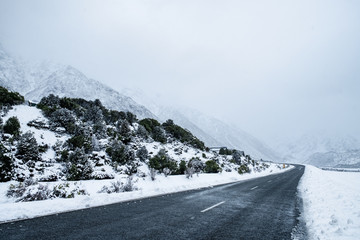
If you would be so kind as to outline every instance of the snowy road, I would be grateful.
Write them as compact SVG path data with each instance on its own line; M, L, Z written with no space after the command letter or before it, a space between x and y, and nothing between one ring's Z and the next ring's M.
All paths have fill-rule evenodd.
M291 170L280 174L272 175L251 180L198 190L189 191L110 205L20 221L0 225L0 239L291 239L291 233L296 225L298 215L296 189L304 170L304 166L296 166Z

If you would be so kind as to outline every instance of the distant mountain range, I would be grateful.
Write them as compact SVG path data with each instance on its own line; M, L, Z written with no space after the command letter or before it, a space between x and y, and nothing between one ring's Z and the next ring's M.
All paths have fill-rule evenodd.
M320 167L353 167L360 166L360 142L355 137L349 136L327 136L327 134L314 134L310 135L305 135L289 144L281 144L278 149L284 154L284 161L303 163L314 165Z
M89 78L72 66L65 66L48 62L32 63L31 64L17 60L10 56L0 45L0 85L19 92L27 98L25 99L38 101L43 97L52 94L62 97L82 98L90 100L99 99L108 108L123 111L130 111L136 114L140 118L153 118L163 121L168 119L172 119L181 126L190 130L193 134L206 143L207 146L223 146L243 150L248 154L255 158L277 161L280 159L279 155L259 140L245 132L229 125L215 118L207 116L198 111L185 108L177 108L160 105L149 98L142 92L126 89L120 93L105 85L98 81Z

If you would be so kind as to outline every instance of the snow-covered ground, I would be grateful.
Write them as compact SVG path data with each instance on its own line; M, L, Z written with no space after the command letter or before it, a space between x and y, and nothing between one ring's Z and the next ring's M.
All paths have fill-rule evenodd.
M12 107L13 109L9 111L7 115L2 118L5 123L10 117L17 117L20 123L22 133L29 131L33 132L38 144L49 144L50 146L54 145L58 141L64 141L69 138L65 135L58 135L50 130L38 129L31 127L27 125L30 121L35 120L40 121L47 122L47 119L43 115L40 109L34 107L30 107L26 105L20 105Z
M299 185L299 190L300 194L303 199L304 209L302 216L308 230L308 238L322 240L351 240L360 239L360 173L356 172L345 172L325 171L312 166L307 165L303 176Z
M69 199L63 199L59 198L48 200L29 202L14 202L14 199L5 196L10 184L15 182L0 183L0 222L34 217L44 215L73 210L103 205L129 200L182 191L201 188L210 187L221 184L229 183L264 176L271 174L281 173L292 168L292 166L285 169L280 169L277 165L273 165L261 172L256 172L241 175L236 172L224 172L216 174L194 174L192 178L187 179L184 175L171 176L157 175L155 181L151 181L150 177L134 179L135 185L138 189L137 191L117 193L108 194L99 192L105 184L109 187L110 183L121 179L105 180L92 180L73 182L69 182L72 188L76 184L81 189L85 189L89 195L83 196L79 196ZM52 183L40 183L46 184L51 188L62 182L54 182Z

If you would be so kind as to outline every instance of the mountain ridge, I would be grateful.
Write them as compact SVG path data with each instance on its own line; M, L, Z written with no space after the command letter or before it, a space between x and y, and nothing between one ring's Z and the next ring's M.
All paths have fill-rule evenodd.
M121 94L113 89L98 81L87 77L84 73L73 67L68 65L59 65L48 62L43 62L36 64L30 64L18 61L13 58L0 46L0 85L20 93L25 96L26 99L38 101L42 98L51 94L61 96L82 98L90 100L101 99L105 107L121 111L130 111L134 113L140 118L156 118L156 116L143 106L137 103L129 97Z

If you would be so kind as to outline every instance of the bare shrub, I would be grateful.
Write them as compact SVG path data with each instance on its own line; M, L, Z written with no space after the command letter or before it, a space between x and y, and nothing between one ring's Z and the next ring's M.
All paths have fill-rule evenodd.
M112 182L111 182L110 186L103 186L101 190L98 192L102 193L106 193L110 194L111 193L130 192L136 190L137 190L137 188L134 184L132 177L128 177L126 183L122 183L120 180Z

